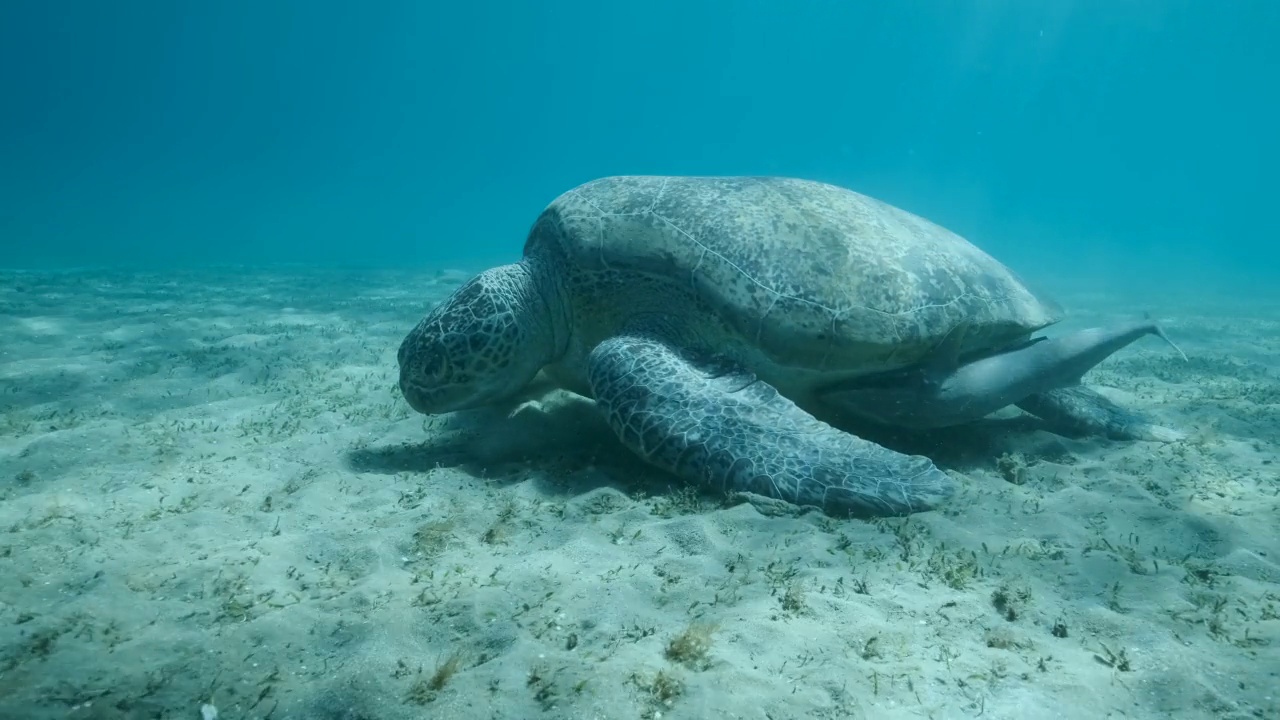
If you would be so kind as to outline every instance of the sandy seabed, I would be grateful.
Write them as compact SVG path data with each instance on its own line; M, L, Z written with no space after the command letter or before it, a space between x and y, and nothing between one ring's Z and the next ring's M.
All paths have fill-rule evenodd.
M1130 443L1052 435L1017 413L928 437L885 439L899 448L930 455L964 487L941 511L871 522L783 512L698 492L634 460L613 440L589 401L560 391L507 407L429 418L413 414L395 390L397 344L425 311L464 279L461 274L224 269L199 273L0 273L0 718L479 718L1280 718L1280 302L1191 302L1154 308L1190 361L1150 338L1125 349L1085 378L1110 397L1188 434L1176 444ZM1072 328L1132 316L1135 309L1101 292L1065 295Z

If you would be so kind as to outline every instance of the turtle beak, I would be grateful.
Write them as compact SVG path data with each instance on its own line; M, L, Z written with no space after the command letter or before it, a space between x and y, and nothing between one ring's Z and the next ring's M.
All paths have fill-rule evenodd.
M402 395L410 407L416 412L426 414L430 414L429 404L425 402L421 393L402 377L399 384Z

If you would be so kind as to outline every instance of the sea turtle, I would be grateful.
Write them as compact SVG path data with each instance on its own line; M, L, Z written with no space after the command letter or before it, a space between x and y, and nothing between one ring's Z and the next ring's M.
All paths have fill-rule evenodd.
M1077 383L1084 371L1145 333L1163 334L1150 320L1038 342L1030 335L1060 319L1060 307L1034 294L1010 270L955 233L889 204L832 184L792 178L623 176L597 179L563 193L540 214L528 236L521 261L484 271L427 314L399 347L400 390L412 409L435 415L513 399L542 372L565 388L594 399L622 443L645 460L685 480L821 509L831 515L899 515L933 508L953 494L956 482L926 457L903 454L839 429L820 418L843 412L874 421L919 427L967 422L1012 403L1062 429L1128 438L1171 439L1173 435Z

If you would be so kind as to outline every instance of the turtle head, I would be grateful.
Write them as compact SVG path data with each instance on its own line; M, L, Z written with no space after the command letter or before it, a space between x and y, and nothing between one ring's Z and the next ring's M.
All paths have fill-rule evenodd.
M524 388L554 356L554 337L549 319L551 315L528 266L520 263L491 269L470 280L427 314L402 342L398 352L400 390L412 409L423 414L438 414L477 407L511 398Z

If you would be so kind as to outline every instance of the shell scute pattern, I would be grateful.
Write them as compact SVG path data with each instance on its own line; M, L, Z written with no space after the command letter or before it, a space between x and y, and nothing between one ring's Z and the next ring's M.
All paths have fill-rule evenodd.
M890 367L919 360L962 321L971 323L966 345L977 348L1008 342L1057 320L1058 309L1032 295L1008 269L962 238L922 218L879 201L836 186L787 178L672 178L639 176L608 178L588 183L564 194L548 207L526 246L526 255L550 241L561 260L588 274L610 269L656 277L687 289L743 337L785 365Z

